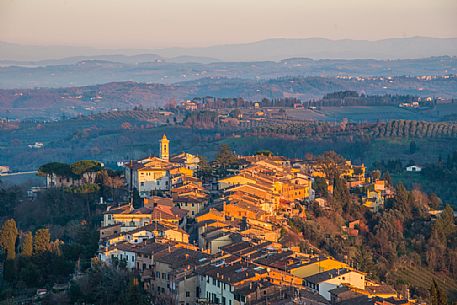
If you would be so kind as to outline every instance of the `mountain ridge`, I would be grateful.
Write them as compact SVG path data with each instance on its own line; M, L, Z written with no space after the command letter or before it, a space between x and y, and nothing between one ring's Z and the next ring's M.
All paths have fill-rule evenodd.
M253 61L272 60L276 61L292 57L307 57L315 59L394 59L417 58L442 55L457 56L457 37L441 38L416 36L403 38L399 37L376 40L366 40L344 39L335 40L326 38L271 38L248 43L224 44L192 48L182 47L140 49L100 49L88 47L60 46L29 46L0 41L0 60L32 61L53 59L76 56L94 56L108 54L132 55L147 54L154 54L167 58L192 56L193 57L213 58L223 61Z

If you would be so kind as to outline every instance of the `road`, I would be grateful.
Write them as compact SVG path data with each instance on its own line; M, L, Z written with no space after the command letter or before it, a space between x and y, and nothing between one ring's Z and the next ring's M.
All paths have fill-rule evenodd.
M35 174L38 172L36 171L23 171L25 172L20 172L4 173L0 173L0 176L6 177L8 176L12 176L28 174Z

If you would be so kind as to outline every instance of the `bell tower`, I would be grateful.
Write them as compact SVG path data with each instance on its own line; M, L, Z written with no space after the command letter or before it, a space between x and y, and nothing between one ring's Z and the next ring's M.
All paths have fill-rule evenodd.
M160 159L164 160L165 161L169 161L169 142L170 142L167 138L165 133L160 141Z

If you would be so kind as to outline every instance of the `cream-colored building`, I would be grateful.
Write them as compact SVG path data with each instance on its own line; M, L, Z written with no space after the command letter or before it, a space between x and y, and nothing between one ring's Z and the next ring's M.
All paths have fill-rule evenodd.
M323 296L326 300L330 300L331 298L330 290L334 289L341 285L348 285L357 289L365 289L365 275L361 273L354 270L344 268L340 269L334 269L313 275L304 279L304 285Z

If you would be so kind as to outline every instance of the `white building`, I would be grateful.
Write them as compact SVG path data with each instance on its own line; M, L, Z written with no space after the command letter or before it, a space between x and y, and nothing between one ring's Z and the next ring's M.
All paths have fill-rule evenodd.
M365 289L365 274L356 271L344 268L340 269L333 269L320 273L310 276L304 279L304 284L308 287L317 292L327 300L331 300L331 295L329 291L336 288L341 285L345 284L360 289Z
M421 172L422 168L422 167L416 165L413 165L406 167L406 171L409 172Z
M200 294L200 299L205 299L211 304L234 305L243 305L247 303L245 297L237 293L237 289L242 286L251 282L255 282L267 277L267 270L263 268L238 262L230 265L225 264L224 260L219 260L205 267L201 270L197 270L199 282Z

